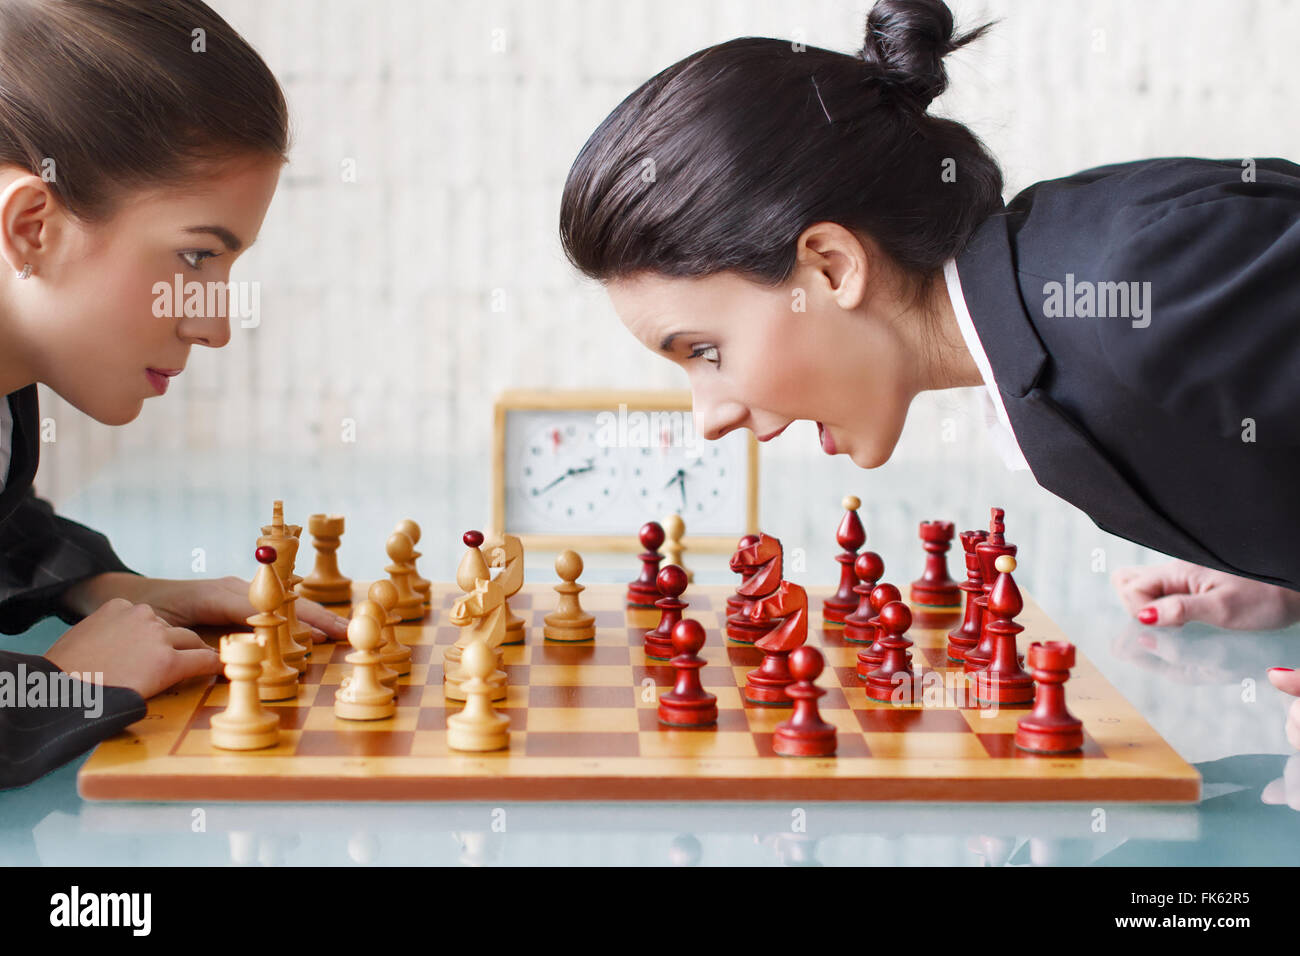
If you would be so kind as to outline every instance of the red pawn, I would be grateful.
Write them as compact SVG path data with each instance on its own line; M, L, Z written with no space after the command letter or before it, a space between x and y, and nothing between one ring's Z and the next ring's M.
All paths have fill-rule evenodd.
M858 605L855 611L844 618L844 632L843 637L846 642L861 643L871 643L875 637L875 628L870 621L879 611L871 609L870 596L883 572L884 564L879 554L869 551L859 554L854 564L854 570L859 582L853 589L858 596Z
M857 653L857 674L864 679L884 661L885 645L881 642L885 632L879 625L880 615L883 608L891 602L901 602L901 593L894 584L885 583L877 586L870 595L870 606L875 613L868 623L875 636L873 643Z
M977 597L983 594L983 583L976 547L987 538L988 532L981 530L961 532L960 539L964 550L967 573L967 580L958 587L966 594L965 614L962 623L948 633L947 655L950 661L959 662L963 661L968 650L978 645L982 628L982 612L976 601Z
M658 522L652 521L644 524L639 531L639 539L645 551L638 556L643 564L638 578L628 584L626 600L628 606L653 608L660 595L656 582L656 578L663 556L658 550L665 541L665 532Z
M846 513L837 529L836 538L843 551L834 558L841 566L841 575L837 591L823 602L823 620L825 624L838 624L859 605L854 593L854 587L857 582L854 565L858 549L866 542L866 534L857 512L861 502L856 496L847 496L841 501Z
M817 700L826 693L813 682L823 673L824 661L822 654L814 647L802 646L792 651L788 659L789 668L795 682L785 690L794 701L794 710L791 717L776 726L772 746L776 753L785 756L821 757L832 756L836 753L836 728L820 718Z
M885 605L880 614L879 625L885 636L877 643L883 643L885 650L881 666L867 674L866 697L879 702L911 703L919 695L914 693L912 664L906 649L911 646L911 641L903 636L912 623L912 615L907 605L898 600Z
M726 598L727 616L736 614L741 611L747 599L737 591ZM749 534L739 539L736 550L741 551L758 543L759 539L758 535ZM742 574L741 587L753 575L749 574Z
M663 594L654 604L661 610L661 618L656 628L644 634L644 649L647 656L657 660L669 660L673 655L673 628L681 619L681 612L688 606L687 602L679 600L679 596L686 588L688 582L686 572L678 565L668 565L658 572L657 580L657 593Z
M674 689L661 695L659 700L658 717L661 723L672 726L708 726L716 723L718 718L716 696L703 690L700 671L706 664L699 654L706 641L705 631L700 622L693 620L681 620L673 627L671 639L675 655L671 660L676 672L676 681Z
M1037 694L1033 710L1018 721L1015 737L1015 746L1030 752L1051 754L1077 751L1083 747L1082 722L1069 713L1065 704L1064 685L1075 662L1075 646L1066 642L1034 642L1028 647L1027 660L1038 684Z

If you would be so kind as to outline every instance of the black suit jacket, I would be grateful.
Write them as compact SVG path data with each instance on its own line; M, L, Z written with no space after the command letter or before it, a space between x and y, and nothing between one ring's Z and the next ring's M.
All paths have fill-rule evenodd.
M1254 181L1245 181L1243 161L1165 158L1100 167L1029 187L981 226L956 261L966 301L1022 451L1040 485L1083 510L1103 529L1158 551L1235 574L1300 590L1300 170L1281 158L1254 160ZM1124 283L1128 292L1150 293L1145 318L1130 303L1125 316L1120 288L1101 283ZM1076 308L1063 310L1055 283L1073 291ZM1094 293L1094 316L1083 315L1089 283Z
M0 631L11 634L23 631L43 617L57 615L71 624L79 619L60 603L65 591L80 580L108 571L129 571L113 551L104 535L55 514L49 503L35 496L32 486L39 459L39 415L36 386L32 385L7 396L14 421L8 477L0 499ZM0 789L26 784L146 715L146 706L140 695L130 689L105 687L102 694L102 713L88 718L83 707L7 707L0 695ZM0 681L15 686L20 677L59 670L42 657L0 651Z

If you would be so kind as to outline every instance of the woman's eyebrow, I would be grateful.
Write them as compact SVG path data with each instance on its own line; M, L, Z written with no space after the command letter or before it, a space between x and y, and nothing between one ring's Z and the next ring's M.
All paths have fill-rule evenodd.
M229 230L219 225L192 226L184 231L191 233L209 233L220 239L230 252L239 251L244 243Z

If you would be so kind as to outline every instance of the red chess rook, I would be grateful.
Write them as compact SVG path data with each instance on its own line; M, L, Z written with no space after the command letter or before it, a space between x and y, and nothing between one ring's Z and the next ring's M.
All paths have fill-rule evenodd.
M1037 682L1037 692L1033 710L1019 720L1015 736L1015 746L1030 752L1049 754L1076 752L1082 748L1084 743L1082 722L1068 712L1065 702L1064 685L1075 662L1075 647L1069 642L1031 642L1027 654L1027 662Z

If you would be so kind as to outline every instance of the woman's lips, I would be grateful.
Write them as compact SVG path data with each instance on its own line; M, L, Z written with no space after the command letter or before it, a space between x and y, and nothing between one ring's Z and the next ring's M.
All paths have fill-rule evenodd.
M151 368L146 369L146 375L151 385L159 395L164 394L167 390L170 377L179 374L180 370L162 370Z
M817 422L818 430L822 448L828 455L836 455L836 444L830 432L821 422Z

